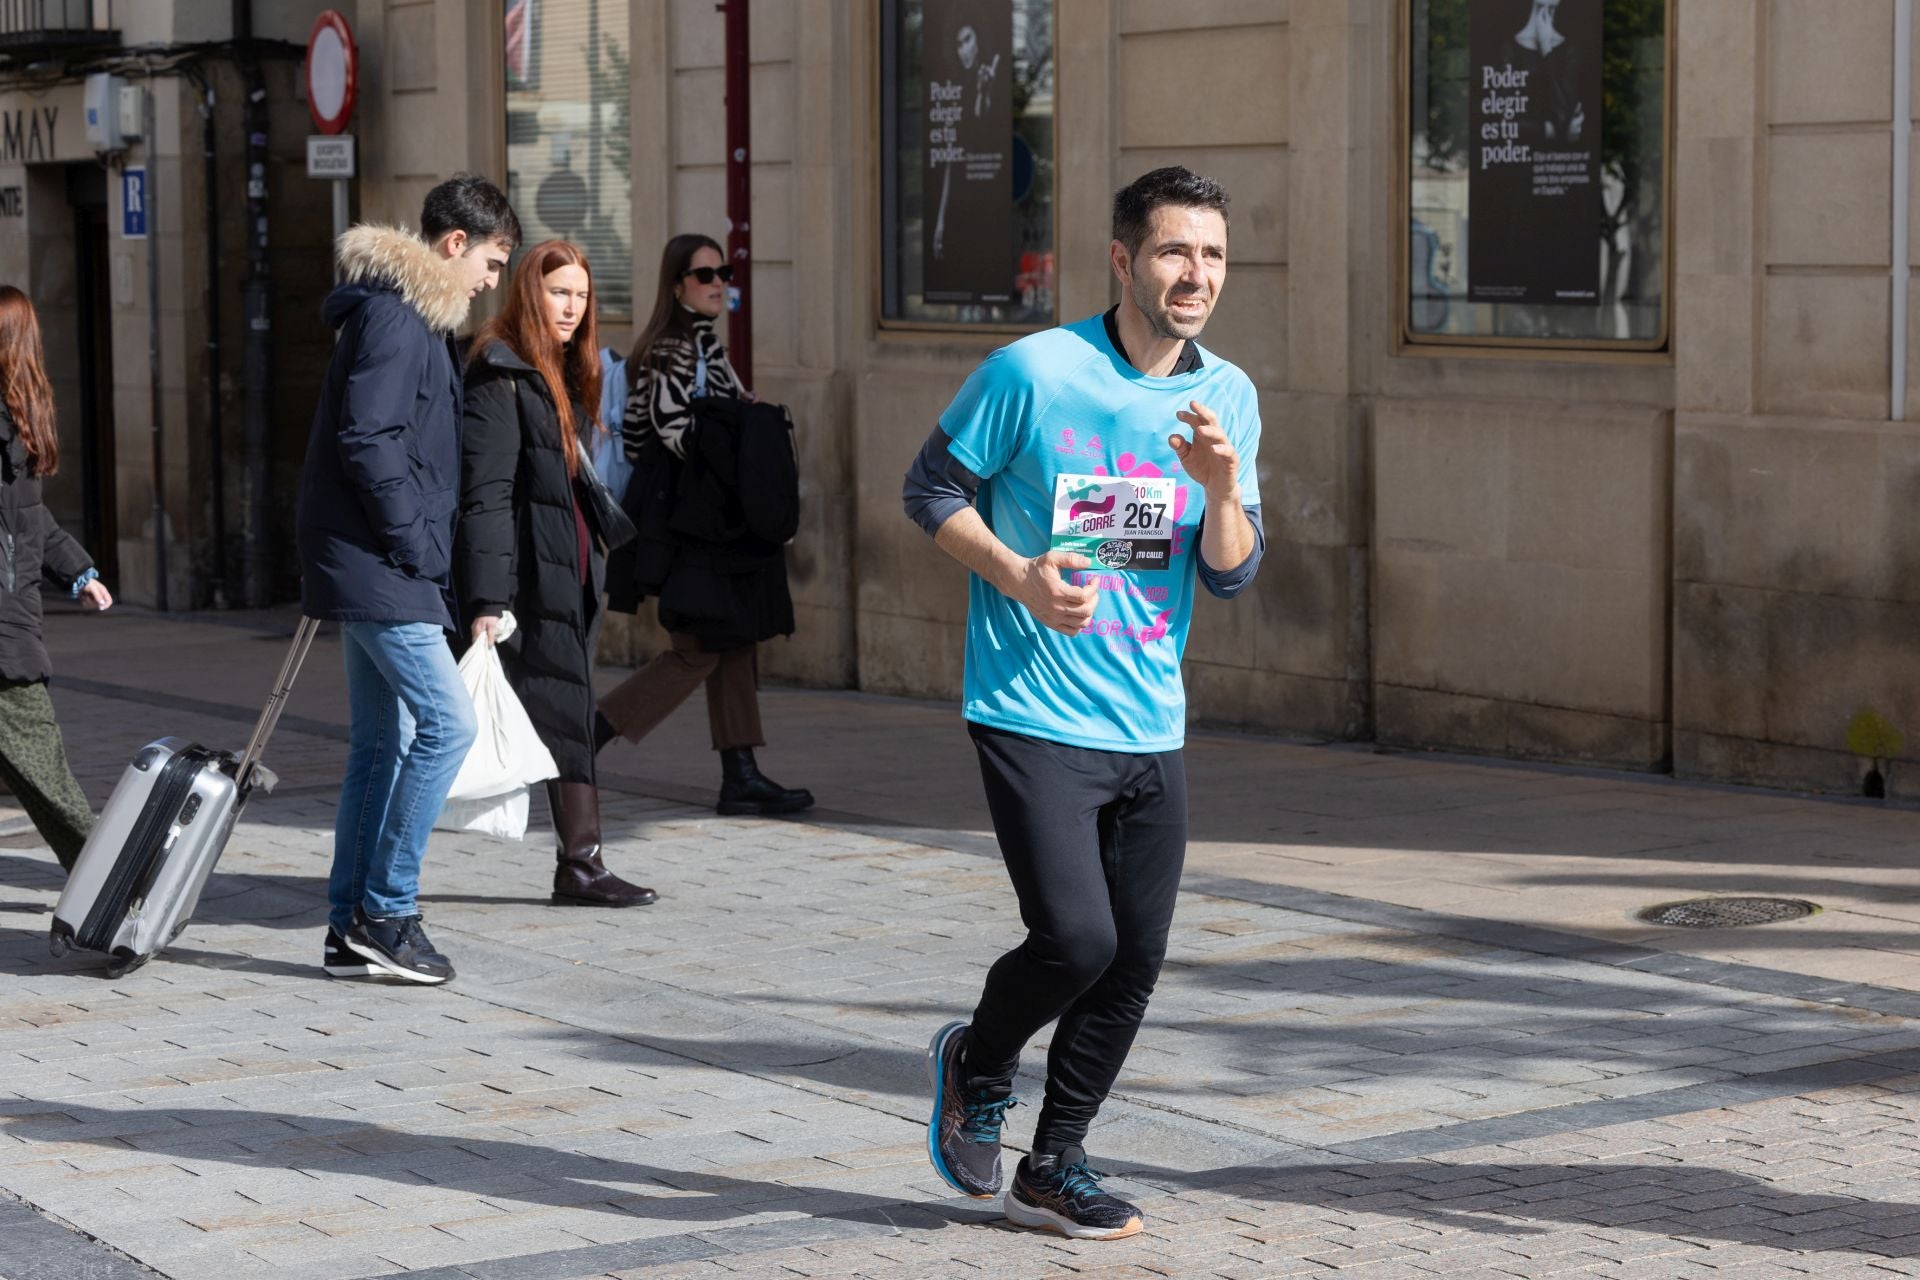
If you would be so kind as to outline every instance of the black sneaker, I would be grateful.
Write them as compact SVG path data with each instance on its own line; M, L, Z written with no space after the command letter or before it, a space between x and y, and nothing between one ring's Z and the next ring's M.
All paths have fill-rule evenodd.
M346 978L369 976L383 971L349 948L339 934L330 925L326 933L323 951L323 969L329 976Z
M443 983L455 975L450 961L435 950L424 932L421 915L387 918L369 917L357 909L354 922L344 941L351 950L370 961L384 972L403 979L425 984Z
M967 1023L955 1021L938 1030L928 1048L928 1070L934 1101L928 1128L928 1154L935 1169L951 1187L976 1199L989 1199L998 1194L1002 1184L1000 1132L1006 1110L1017 1104L1012 1096L992 1099L980 1094L968 1095L961 1086L964 1076L961 1059Z
M1100 1190L1098 1183L1103 1175L1086 1166L1084 1150L1076 1145L1054 1155L1024 1157L1004 1201L1008 1220L1023 1226L1054 1231L1075 1239L1106 1240L1130 1237L1142 1229L1141 1213L1134 1205Z

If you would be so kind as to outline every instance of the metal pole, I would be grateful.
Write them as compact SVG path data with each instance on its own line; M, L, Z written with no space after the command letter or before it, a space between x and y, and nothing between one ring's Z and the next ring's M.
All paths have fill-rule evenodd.
M728 257L733 270L733 286L738 292L738 303L730 318L728 328L728 357L743 383L750 388L753 380L751 263L750 102L750 54L748 0L724 0L720 6L725 15L726 174L728 231L727 238Z
M600 0L588 0L587 52L589 69L587 82L589 101L588 127L587 202L581 218L580 236L584 239L595 229L593 224L601 211L603 138L601 111L601 88L603 53L600 32ZM627 85L620 85L619 92L628 92Z
M1895 13L1892 155L1893 167L1890 418L1896 422L1906 418L1907 343L1908 319L1910 168L1913 0L1896 0Z
M246 604L257 609L270 603L271 567L269 558L270 466L273 352L268 231L267 167L270 159L265 81L253 42L251 0L234 0L234 31L245 95L243 112L247 160L246 223L247 273L243 288L243 310L246 324L243 361L245 468L243 587Z
M206 268L205 293L208 369L208 419L211 454L212 526L213 543L211 596L215 608L228 608L225 490L226 461L224 451L221 369L222 365L216 127L214 91L210 81L201 84L204 97L202 112Z
M348 229L349 217L349 181L345 179L335 179L332 183L333 242L335 246ZM336 284L342 279L342 271L337 252L334 252Z
M159 284L158 262L159 242L154 202L156 153L154 92L151 73L143 97L143 139L147 157L142 190L145 217L149 326L149 356L151 436L151 463L153 471L152 526L155 578L155 607L162 612L168 610L167 525L165 506L166 465L161 370Z

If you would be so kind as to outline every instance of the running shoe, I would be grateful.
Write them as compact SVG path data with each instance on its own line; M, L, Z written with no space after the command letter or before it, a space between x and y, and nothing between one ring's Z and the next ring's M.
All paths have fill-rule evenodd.
M1056 1232L1074 1239L1103 1240L1127 1238L1142 1230L1142 1218L1138 1207L1100 1189L1099 1182L1104 1175L1088 1167L1082 1147L1072 1146L1056 1154L1028 1156L1020 1161L1004 1203L1008 1219L1019 1225Z
M989 1199L1000 1193L1002 1182L1000 1134L1005 1112L1017 1103L1011 1095L996 1098L966 1091L963 1055L967 1023L955 1021L938 1030L928 1048L928 1072L933 1094L933 1108L928 1127L928 1153L935 1170L953 1188L975 1199Z

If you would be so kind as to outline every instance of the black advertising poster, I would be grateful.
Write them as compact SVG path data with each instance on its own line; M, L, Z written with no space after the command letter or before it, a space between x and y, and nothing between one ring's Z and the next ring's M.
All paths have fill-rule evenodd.
M1602 0L1470 0L1468 297L1471 302L1595 305L1600 281Z
M928 303L985 303L1010 301L1014 294L1014 256L1012 68L1013 0L926 0L922 27L926 172L924 181L923 294Z

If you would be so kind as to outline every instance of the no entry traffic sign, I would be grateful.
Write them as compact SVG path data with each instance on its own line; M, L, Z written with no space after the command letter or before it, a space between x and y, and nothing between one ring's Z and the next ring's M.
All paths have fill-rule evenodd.
M323 134L334 135L346 130L354 106L357 86L357 52L348 23L338 11L329 9L319 15L310 33L305 64L308 107L315 127Z

